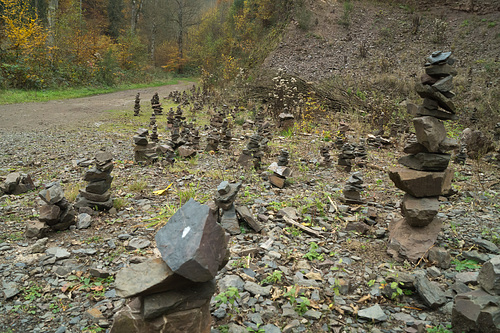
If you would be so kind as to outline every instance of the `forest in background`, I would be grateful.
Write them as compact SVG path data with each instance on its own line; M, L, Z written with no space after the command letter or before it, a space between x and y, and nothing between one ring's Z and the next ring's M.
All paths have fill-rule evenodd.
M35 89L70 87L88 85L109 86L126 82L145 82L172 73L202 74L210 83L219 84L234 78L242 67L248 68L262 61L267 53L271 50L293 6L293 1L251 0L46 0L0 0L0 88Z

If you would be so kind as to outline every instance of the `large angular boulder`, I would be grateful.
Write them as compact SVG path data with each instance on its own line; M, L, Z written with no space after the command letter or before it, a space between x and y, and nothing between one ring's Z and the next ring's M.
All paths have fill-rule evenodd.
M459 294L455 297L451 320L454 332L470 332L487 333L500 332L500 297L491 295L481 289L478 289L467 293Z
M395 186L407 193L415 197L424 197L445 195L449 193L451 189L451 183L453 176L453 170L449 169L449 168L441 172L427 172L414 170L406 168L396 167L389 170L389 177L395 184Z
M174 273L161 258L151 259L139 264L132 265L121 270L116 274L115 281L115 286L117 295L123 297L129 297L177 289L192 284L192 282Z
M204 282L213 279L224 260L226 255L227 241L224 230L217 222L212 210L207 206L190 199L187 203L182 206L170 219L167 224L158 231L155 238L157 247L161 253L163 259L172 270L174 272L194 282Z
M489 293L493 295L500 295L500 256L496 256L491 259L485 263L483 265L479 273L478 277L478 281L482 288Z

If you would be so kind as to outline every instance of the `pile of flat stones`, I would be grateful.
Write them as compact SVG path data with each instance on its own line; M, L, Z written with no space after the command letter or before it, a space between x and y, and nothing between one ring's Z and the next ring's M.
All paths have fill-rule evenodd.
M140 112L140 93L137 93L136 98L135 96L134 109L134 116L139 116Z
M330 147L327 145L325 144L320 147L320 158L319 165L322 166L330 166L332 161L331 162Z
M232 235L240 234L241 232L239 225L238 220L236 213L236 209L234 203L236 196L238 192L241 187L241 183L232 184L226 181L222 181L217 188L217 192L214 201L216 205L222 212L219 219L222 227L228 232Z
M346 143L342 145L341 151L338 157L338 164L339 168L343 169L344 171L349 172L351 171L355 156L354 152L355 148L354 146L348 143Z
M101 151L96 154L94 159L95 165L94 167L86 171L84 175L84 180L88 182L85 190L81 190L75 201L75 207L79 208L82 207L89 207L98 210L110 210L113 206L113 202L110 189L113 178L111 175L114 165L113 164L113 155L109 152Z
M401 203L401 211L404 218L392 221L389 226L390 234L388 253L399 259L407 258L413 261L420 259L435 242L443 221L436 217L439 207L439 197L450 193L453 170L448 167L450 156L447 152L457 147L456 141L447 137L447 133L442 120L456 119L455 107L451 99L454 95L451 91L452 87L452 78L456 73L451 66L454 62L450 52L438 52L433 53L427 60L425 67L425 73L416 85L416 91L424 100L423 105L418 107L408 104L408 111L415 116L413 122L416 134L415 139L408 141L403 152L410 154L399 159L399 163L405 166L392 168L389 172L390 177L397 187L406 193Z
M0 184L0 195L5 194L11 194L18 195L35 189L36 187L30 175L18 172L14 172L7 175L3 184Z
M250 138L247 144L246 149L243 150L239 157L238 162L241 165L245 167L249 166L252 163L249 163L253 161L253 166L256 170L260 170L262 161L263 153L261 149L261 144L262 138L258 133L254 133Z
M39 195L43 202L39 210L39 220L47 225L51 229L59 231L68 229L72 225L76 224L76 217L77 213L74 208L64 196L64 192L58 181L45 185L45 189L40 192ZM37 237L40 235L32 235Z
M363 190L363 181L361 172L358 171L351 174L345 185L343 192L345 202L351 204L361 204L364 202L361 197L361 193Z
M216 289L215 278L218 271L224 267L228 260L227 239L223 228L218 224L213 210L191 199L182 206L157 233L155 237L157 247L162 258L151 258L144 262L124 268L116 274L115 285L117 295L131 300L115 316L110 332L115 333L128 332L132 333L155 332L184 333L201 333L210 332L211 326L210 301Z
M162 115L163 109L159 100L159 97L157 91L153 96L151 100L151 104L153 111L154 114L157 115Z
M496 256L484 263L476 278L480 288L466 292L460 293L455 296L452 312L452 325L454 332L500 332L500 321L497 319L500 318L500 256Z
M287 178L292 176L292 170L287 166L289 162L289 152L283 149L280 153L278 158L278 162L274 162L267 168L273 173L269 175L269 180L271 184L279 188L283 188L285 186L285 182Z
M158 161L158 156L156 152L156 144L152 143L149 143L148 138L148 129L142 128L138 130L137 129L136 134L133 138L135 146L134 149L134 158L135 162L140 163L152 163Z
M228 149L230 148L232 137L231 131L229 127L229 124L227 119L224 119L223 124L221 128L221 132L220 136L221 138L221 144L222 148L227 150Z
M217 129L214 129L208 134L207 139L207 144L205 148L206 153L207 152L212 152L210 151L216 152L218 151L218 147L220 142L220 135Z

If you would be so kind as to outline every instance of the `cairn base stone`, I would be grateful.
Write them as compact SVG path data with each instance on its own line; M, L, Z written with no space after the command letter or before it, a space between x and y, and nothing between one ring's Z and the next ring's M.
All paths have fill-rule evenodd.
M39 220L46 223L50 226L56 224L59 220L59 215L61 210L59 206L55 205L44 205L40 207L39 214Z
M115 316L113 324L110 331L112 333L161 333L165 332L172 333L210 333L211 327L211 318L209 308L209 301L201 307L197 308L161 316L150 321L146 321L142 316L129 307L119 311Z
M485 333L500 332L500 296L493 296L481 289L472 291L463 294L459 294L455 297L451 320L454 332L472 332Z
M232 235L237 235L241 233L236 212L234 205L228 210L224 211L220 221L221 226Z
M414 262L418 261L428 250L436 242L438 233L441 229L442 223L440 219L436 218L428 225L425 227L413 227L406 222L404 218L393 220L389 225L389 243L387 251L389 255L390 255L397 260L407 259Z
M389 177L399 189L415 197L425 197L447 195L451 190L451 181L453 177L453 170L449 168L441 172L428 172L413 170L408 168L394 167L389 170Z

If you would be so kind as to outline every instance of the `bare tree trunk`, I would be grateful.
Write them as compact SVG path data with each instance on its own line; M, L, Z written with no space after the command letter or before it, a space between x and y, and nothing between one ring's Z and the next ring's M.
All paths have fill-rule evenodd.
M155 53L157 29L157 16L155 12L152 18L151 36L150 39L150 55L152 64L155 65ZM154 0L154 7L155 11L158 7L158 0Z
M138 21L140 13L141 13L144 1L145 0L131 0L131 34L135 34Z
M48 34L47 43L49 48L52 49L55 45L55 30L56 18L56 14L58 7L58 0L50 0L49 2L47 19L48 23ZM52 54L53 53L49 52L51 58L52 60Z

